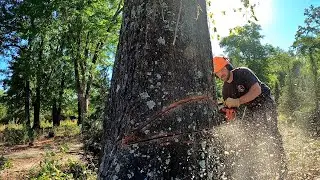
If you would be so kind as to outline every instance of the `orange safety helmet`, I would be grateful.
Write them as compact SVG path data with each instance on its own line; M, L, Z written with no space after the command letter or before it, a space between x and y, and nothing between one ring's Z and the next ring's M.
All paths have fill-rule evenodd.
M215 56L212 61L213 61L213 67L214 73L216 73L220 71L222 69L227 65L229 64L229 63L228 59L222 56Z

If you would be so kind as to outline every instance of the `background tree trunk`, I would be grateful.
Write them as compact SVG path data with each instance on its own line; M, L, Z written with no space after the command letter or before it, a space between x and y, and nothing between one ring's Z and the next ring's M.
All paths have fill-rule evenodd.
M85 117L85 109L86 105L85 102L83 89L84 89L81 85L79 74L79 70L78 59L74 59L74 63L75 75L76 85L78 104L78 122L77 120L78 125L82 124L83 121Z
M52 108L52 112L53 126L59 126L60 122L58 111L56 98L54 98L53 101Z
M42 69L43 58L44 44L44 37L42 37L42 40L41 40L39 52L37 65L36 80L36 98L34 104L34 120L33 129L35 130L39 130L40 128L40 117L41 99L41 93L42 79L44 75L43 76Z
M29 140L29 144L32 145L34 140L33 133L33 129L31 128L30 115L30 82L28 78L25 83L25 115L26 125L28 133Z
M27 129L31 129L30 120L30 81L27 79L25 82L25 116L26 126L29 128Z
M220 179L223 169L220 151L211 132L202 130L212 128L217 122L216 105L213 95L212 64L211 47L206 14L206 4L204 0L195 1L185 0L174 1L170 0L158 1L128 0L124 4L123 20L117 54L114 68L107 113L108 117L104 121L105 133L104 139L105 145L99 173L100 179L111 179L116 177L120 179L143 179L147 177L151 179L169 179L173 178L184 179Z
M59 93L58 106L57 111L58 117L62 116L61 115L62 107L63 96L65 87L65 72L62 76L62 78L60 84ZM59 118L58 123L58 127L60 124L60 118Z
M41 97L40 82L37 81L36 94L36 98L34 104L34 120L33 129L35 130L39 130L40 128L40 105Z

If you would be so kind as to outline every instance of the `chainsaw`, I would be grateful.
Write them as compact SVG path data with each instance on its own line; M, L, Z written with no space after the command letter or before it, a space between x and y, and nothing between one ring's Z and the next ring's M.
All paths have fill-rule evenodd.
M219 112L224 114L225 120L228 122L234 120L236 117L236 113L237 109L235 108L229 108L225 106L224 105L223 103L219 103L218 106L219 108Z

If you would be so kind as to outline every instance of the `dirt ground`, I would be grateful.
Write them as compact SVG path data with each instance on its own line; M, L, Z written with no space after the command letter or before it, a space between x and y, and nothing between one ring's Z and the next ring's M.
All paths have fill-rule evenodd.
M284 124L280 124L279 127L280 132L282 135L283 142L286 153L288 165L288 171L287 180L320 180L320 137L311 137L306 135L300 128L293 126L288 126Z
M64 139L60 138L45 139L35 142L34 146L20 145L6 147L0 144L0 155L4 155L4 157L9 159L12 164L11 168L0 171L0 180L13 180L25 179L31 169L35 170L40 167L40 162L44 160L46 152L50 151L58 153L62 145L67 143L68 149L65 153L61 161L67 161L67 159L71 159L78 160L82 158L83 153L82 148L82 144L79 138ZM307 136L297 127L289 127L280 123L279 128L281 134L282 134L284 146L288 161L288 173L287 180L320 180L320 138L311 138Z
M63 157L62 161L66 161L69 159L75 160L80 159L83 153L82 149L82 144L79 139L58 139L53 138L49 139L45 139L35 142L33 146L23 145L18 145L10 147L6 147L2 145L0 149L0 154L4 155L5 158L9 159L12 164L11 168L0 171L0 179L2 180L25 179L31 169L37 170L40 166L40 162L44 160L46 152L54 152L59 153L61 145L67 143L68 149Z

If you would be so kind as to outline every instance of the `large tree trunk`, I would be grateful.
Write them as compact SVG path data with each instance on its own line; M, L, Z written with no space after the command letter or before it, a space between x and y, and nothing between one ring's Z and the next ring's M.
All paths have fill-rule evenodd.
M223 166L221 162L220 151L210 131L215 124L216 114L216 105L213 95L212 64L211 47L207 21L205 0L194 1L190 0L165 0L161 1L127 0L124 5L123 19L118 50L113 75L106 119L105 123L104 150L99 171L99 179L146 179L220 179L223 173Z

